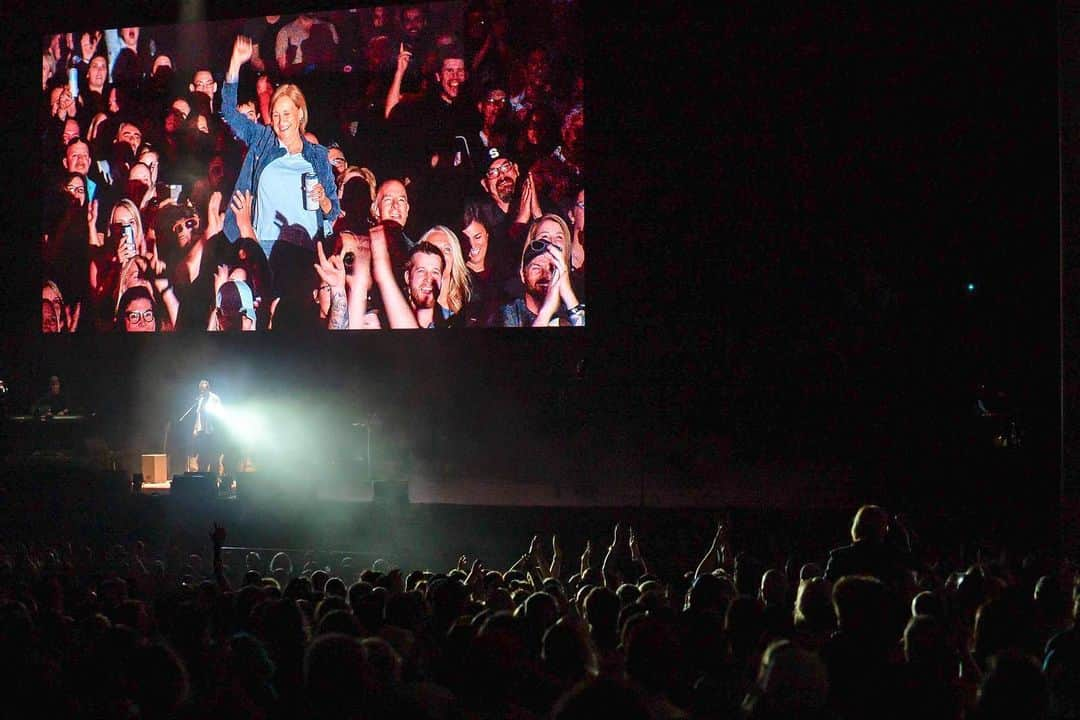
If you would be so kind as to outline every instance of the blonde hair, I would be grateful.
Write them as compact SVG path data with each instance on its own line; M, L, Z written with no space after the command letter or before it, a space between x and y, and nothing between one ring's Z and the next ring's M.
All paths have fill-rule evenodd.
M525 246L529 245L535 238L538 232L539 226L545 221L550 220L556 222L560 227L563 232L566 244L563 248L564 254L569 251L569 244L572 238L571 232L568 224L564 218L560 215L555 213L546 213L532 221L528 229L525 242Z
M55 76L57 64L56 58L48 51L43 52L43 63L49 67L49 77L51 78Z
M470 300L472 288L470 276L461 249L460 242L456 234L449 227L442 225L435 225L424 233L420 238L420 242L426 241L441 249L441 245L430 240L431 236L437 233L444 233L449 240L451 248L451 262L449 266L449 277L446 290L447 307L455 314Z
M568 266L571 261L570 257L572 241L572 235L569 226L566 221L561 215L554 213L546 213L532 221L529 226L521 252L522 261L518 264L523 266L525 254L530 245L536 238L540 226L544 221L549 220L556 222L563 233L564 239L564 244L562 250Z
M369 201L374 203L375 199L377 185L374 173L366 167L362 167L355 165L349 165L341 175L341 179L352 173L354 173L367 184L368 188ZM338 181L338 189L339 197L342 195L345 184L340 178Z
M308 112L306 100L302 92L298 86L294 84L283 84L276 89L273 94L269 105L272 114L273 107L282 96L288 97L298 109L299 114L298 125L301 136L306 132L306 127L308 119Z
M884 540L889 524L889 515L881 506L870 504L865 504L858 509L853 519L850 532L853 542L857 542L861 540L880 541Z
M136 243L137 249L141 242L143 251L148 250L147 245L147 240L144 231L141 215L137 205L131 200L127 198L120 198L114 205L110 212L109 221L111 223L118 207L123 206L128 210L133 217L136 228Z

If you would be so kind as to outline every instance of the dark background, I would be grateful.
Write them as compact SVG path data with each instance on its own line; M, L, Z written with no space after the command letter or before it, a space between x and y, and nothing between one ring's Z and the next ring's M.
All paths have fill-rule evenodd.
M726 468L771 462L852 467L853 495L915 508L976 505L1056 523L1062 449L1061 232L1059 129L1059 56L1059 7L1052 2L919 4L909 7L815 3L776 8L747 3L729 8L585 5L591 201L589 326L585 332L339 335L300 345L273 337L48 338L38 335L35 215L32 109L38 101L38 37L67 27L70 12L115 24L171 22L178 16L172 2L126 14L95 0L76 10L45 2L10 20L33 31L6 34L1 72L6 133L0 148L5 226L2 366L16 396L35 397L55 370L121 429L146 395L144 376L150 362L180 386L209 366L273 367L290 394L326 389L346 376L357 390L377 385L418 426L439 417L481 449L503 446L507 455L528 460L536 434L591 453L575 470L607 483L630 480L604 477L605 454L634 448L644 469L687 483L712 483ZM1002 454L972 417L979 383L1004 394L1003 410L1024 432L1023 450ZM290 5L240 2L207 5L209 18L248 16Z

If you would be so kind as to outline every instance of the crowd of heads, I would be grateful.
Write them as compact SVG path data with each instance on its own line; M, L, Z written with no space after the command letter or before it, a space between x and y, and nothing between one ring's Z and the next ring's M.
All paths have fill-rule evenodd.
M476 0L347 9L170 26L98 28L46 36L43 41L41 127L43 197L41 236L43 332L225 331L584 324L584 127L582 30L579 3L506 4ZM325 158L332 173L320 196L334 200L309 227L285 220L272 239L255 236L275 215L271 192L260 193L259 148L249 148L233 117L272 129L279 140L298 130L305 149ZM239 37L250 42L234 91L228 93L227 60ZM561 225L545 251L524 264L535 235L555 220ZM311 191L296 182L295 197Z
M1080 644L1075 623L1080 602L1077 566L1051 556L983 555L962 563L923 545L909 525L871 506L862 513L884 517L887 527L816 557L793 550L777 558L756 557L722 522L695 567L678 563L661 538L641 538L623 524L571 557L555 538L537 537L502 569L462 555L454 567L408 570L381 558L366 566L347 554L223 548L227 530L216 526L203 546L151 548L142 542L97 549L71 544L11 543L0 549L0 629L5 676L43 712L72 717L169 717L212 716L394 718L496 717L757 718L1071 718L1080 703Z

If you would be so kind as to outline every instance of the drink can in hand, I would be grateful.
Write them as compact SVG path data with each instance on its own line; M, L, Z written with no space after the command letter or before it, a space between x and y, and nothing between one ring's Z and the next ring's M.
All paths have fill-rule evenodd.
M317 177L315 173L309 172L305 172L302 176L303 208L306 210L312 211L317 209L317 203L311 195L313 189L317 181Z

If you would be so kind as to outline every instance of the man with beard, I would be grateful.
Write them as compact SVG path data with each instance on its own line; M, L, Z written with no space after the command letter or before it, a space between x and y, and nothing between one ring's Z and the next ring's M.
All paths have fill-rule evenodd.
M507 290L511 296L519 293L518 268L515 263L529 223L546 213L558 210L536 194L531 174L521 177L519 165L508 156L505 148L493 147L484 150L479 157L479 183L485 194L477 204L480 218L489 231L489 252L495 264L493 281L500 285L509 284Z
M401 48L410 53L416 61L410 62L402 77L401 94L415 94L420 92L423 79L421 73L422 61L431 46L426 7L421 4L408 4L401 7L400 33L392 38L391 47L396 50Z
M445 261L441 249L423 240L410 250L403 275L405 288L404 295L392 267L384 225L376 225L370 229L372 276L379 291L389 326L393 329L442 327L446 319L437 301Z
M585 308L583 303L579 303L572 289L563 249L555 242L530 234L530 239L523 251L520 269L520 277L524 290L523 294L500 308L490 324L497 327L541 327L562 325L585 326ZM558 316L561 302L566 304L565 316Z
M471 153L477 150L469 145L479 134L480 119L464 91L467 78L464 51L458 43L438 48L438 68L434 74L435 83L429 91L417 99L408 99L397 103L389 114L388 123L391 135L397 139L401 151L399 167L393 169L398 176L411 178L416 184L413 192L424 198L422 226L441 224L460 213L472 171ZM402 73L400 69L390 92L392 95Z

